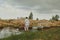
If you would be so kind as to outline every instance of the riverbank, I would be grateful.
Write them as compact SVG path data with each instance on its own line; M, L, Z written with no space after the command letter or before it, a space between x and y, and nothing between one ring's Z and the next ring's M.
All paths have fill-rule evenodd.
M0 29L4 28L5 27L10 27L19 28L23 28L25 26L24 23L24 19L10 19L8 20L0 20ZM47 20L43 19L45 20L30 20L30 27L32 27L37 26L35 27L40 26L42 26L40 25L47 27L55 27L60 26L60 20L58 21L51 20Z

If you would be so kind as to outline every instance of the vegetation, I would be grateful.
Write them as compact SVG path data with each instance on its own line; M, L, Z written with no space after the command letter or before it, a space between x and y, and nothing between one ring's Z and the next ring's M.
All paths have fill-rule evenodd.
M36 18L37 21L40 19Z
M58 21L59 19L59 15L56 15L52 17L52 20Z
M0 20L0 27L24 27L24 19L13 19L11 20ZM41 24L44 26L60 26L60 20L56 21L52 20L53 21L49 20L37 20L39 19L35 20L30 19L30 27L37 26L38 26ZM39 24L39 25L38 25L38 24Z
M29 16L29 19L33 19L33 13L31 12Z
M33 13L31 12L29 16L30 23L30 27L36 26L40 26L41 23L43 26L60 26L60 24L59 15L57 15L53 16L51 20L39 20L38 18L35 20L33 20ZM8 27L6 26L13 27L20 27L18 28L24 27L24 22L25 18L19 18L17 19L12 19L6 20L0 19L0 27Z
M23 33L19 35L14 35L13 37L13 35L7 38L0 39L1 40L60 40L60 28L53 28L49 29L46 29L38 31L32 32L34 31L23 32Z

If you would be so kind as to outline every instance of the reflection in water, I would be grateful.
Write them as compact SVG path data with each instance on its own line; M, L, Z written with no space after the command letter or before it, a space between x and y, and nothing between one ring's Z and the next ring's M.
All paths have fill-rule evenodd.
M7 28L3 28L0 32L0 39L3 38L11 36L12 34L15 35L21 34L22 33L17 30L19 29L10 29L8 26Z

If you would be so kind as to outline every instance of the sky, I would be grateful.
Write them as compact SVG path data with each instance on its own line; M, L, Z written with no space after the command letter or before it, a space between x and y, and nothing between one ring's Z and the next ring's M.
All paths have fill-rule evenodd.
M8 19L13 18L22 17L26 17L27 16L28 17L31 11L33 14L33 18L36 19L36 18L43 19L49 19L53 16L57 14L58 15L60 16L60 0L0 0L0 18Z

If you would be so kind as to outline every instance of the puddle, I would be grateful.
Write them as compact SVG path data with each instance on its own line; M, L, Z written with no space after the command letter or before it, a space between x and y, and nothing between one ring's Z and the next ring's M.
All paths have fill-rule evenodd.
M21 32L16 29L15 31L14 29L10 30L9 28L3 28L0 32L0 39L3 38L5 38L11 36L13 34L14 35L18 35L22 33L23 32Z

